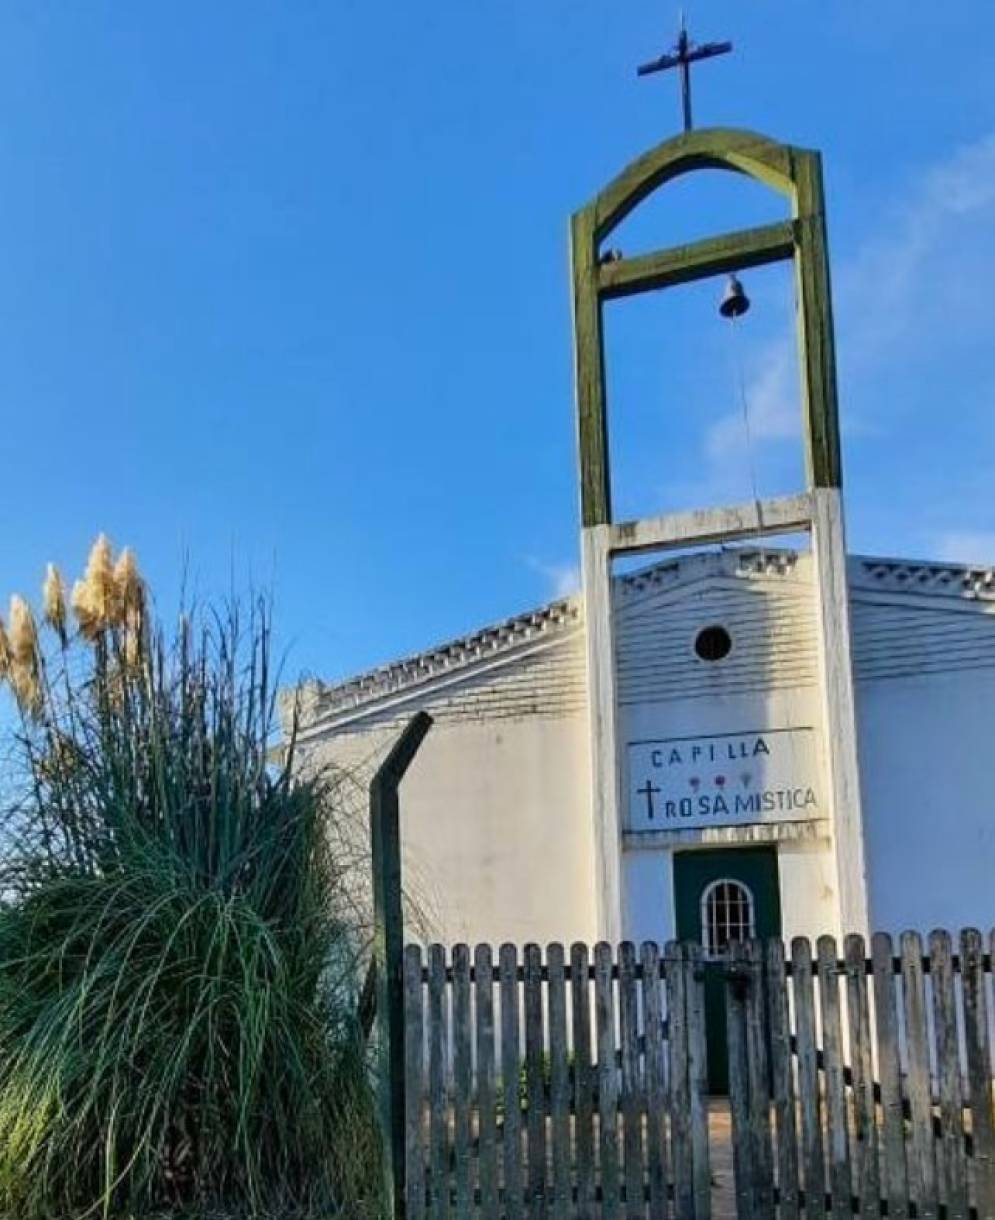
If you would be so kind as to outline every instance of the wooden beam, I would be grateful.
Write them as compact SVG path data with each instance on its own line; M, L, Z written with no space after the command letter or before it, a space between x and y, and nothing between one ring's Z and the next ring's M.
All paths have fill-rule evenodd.
M797 225L792 220L725 234L683 246L601 264L598 269L599 292L602 299L615 299L645 291L660 289L742 269L765 265L794 257Z
M582 563L587 653L587 670L593 830L595 850L595 887L599 939L615 943L621 940L623 924L622 823L620 789L621 768L617 740L615 653L611 596L610 553L608 549L609 525L602 525L582 530Z
M574 289L573 308L575 364L575 383L578 417L578 444L581 480L582 523L586 527L604 524L611 519L611 495L602 316L597 286L596 245L593 234L593 219L589 210L582 210L573 216L571 231L572 272Z
M809 493L721 508L696 510L615 524L609 527L608 548L611 555L628 554L779 533L809 531L812 518L812 500Z
M827 769L832 807L840 934L869 934L866 858L864 840L852 657L852 640L841 492L833 487L816 489L812 494L813 523L812 550L814 564L823 722Z
M831 290L820 156L816 153L796 151L796 166L799 257L795 261L797 287L799 350L802 368L803 414L805 422L806 458L810 486L821 488L840 488L842 479Z
M665 141L627 166L589 205L594 214L596 239L602 240L644 199L659 186L681 175L703 168L721 169L743 173L791 198L794 192L792 156L793 149L754 132L736 129L702 128Z
M423 710L411 718L370 784L370 810L374 911L374 954L376 989L376 1015L379 1029L378 1062L379 1111L383 1138L383 1174L386 1216L399 1220L404 1214L406 1169L405 1158L403 936L401 861L398 787L433 721Z

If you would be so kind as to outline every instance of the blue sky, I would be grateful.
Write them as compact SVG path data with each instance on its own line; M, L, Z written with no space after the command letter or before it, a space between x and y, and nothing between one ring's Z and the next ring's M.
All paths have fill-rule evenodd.
M203 597L254 584L272 589L291 669L335 678L542 602L572 582L578 559L566 218L631 158L677 128L676 81L636 81L634 67L672 42L677 13L650 0L436 0L430 5L352 1L65 5L25 0L0 11L0 416L3 588L33 593L50 558L75 575L97 530L134 546L164 608L174 606L182 576ZM697 72L696 121L751 127L823 151L828 192L851 550L995 562L995 88L995 7L986 0L812 4L711 2L686 5L693 37L734 39L736 53ZM795 397L787 281L774 269L747 277L755 306L733 340L714 312L718 283L623 306L608 320L620 513L748 498L752 481L736 419L741 377L753 420L755 477L762 495L789 489L796 477ZM777 202L729 180L681 186L633 221L619 242L663 244L772 215Z

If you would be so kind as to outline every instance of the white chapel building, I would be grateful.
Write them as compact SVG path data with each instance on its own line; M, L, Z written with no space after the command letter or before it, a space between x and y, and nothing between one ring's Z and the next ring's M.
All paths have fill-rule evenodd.
M404 883L423 913L432 940L478 942L701 938L712 951L737 932L791 936L992 924L995 901L995 570L852 554L846 551L828 266L819 155L744 131L705 128L668 140L629 166L572 219L572 255L581 508L582 591L341 683L308 685L299 742L306 755L367 779L413 713L424 708L435 721L400 789ZM612 515L602 312L609 301L780 260L794 262L807 479L792 496L618 523ZM785 197L785 221L625 259L609 249L608 237L632 210L671 179L705 167L747 174ZM746 307L735 279L725 298L730 313ZM777 535L807 535L807 546L779 545Z

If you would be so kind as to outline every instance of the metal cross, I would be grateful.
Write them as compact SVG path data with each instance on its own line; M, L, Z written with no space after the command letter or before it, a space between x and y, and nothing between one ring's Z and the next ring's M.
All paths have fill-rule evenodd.
M676 67L680 70L684 131L689 132L692 128L691 90L690 83L690 65L695 62L731 52L734 46L730 41L695 45L688 36L684 14L682 13L679 37L671 53L666 53L655 60L638 66L637 75L644 76Z

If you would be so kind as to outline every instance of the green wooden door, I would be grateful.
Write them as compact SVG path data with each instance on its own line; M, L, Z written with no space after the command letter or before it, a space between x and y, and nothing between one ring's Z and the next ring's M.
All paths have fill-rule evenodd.
M781 935L781 920L777 856L774 846L713 850L697 850L674 854L674 876L677 938L702 944L706 955L705 997L709 1092L727 1093L728 1064L726 1040L724 967L721 955L729 942L753 936L768 937Z

